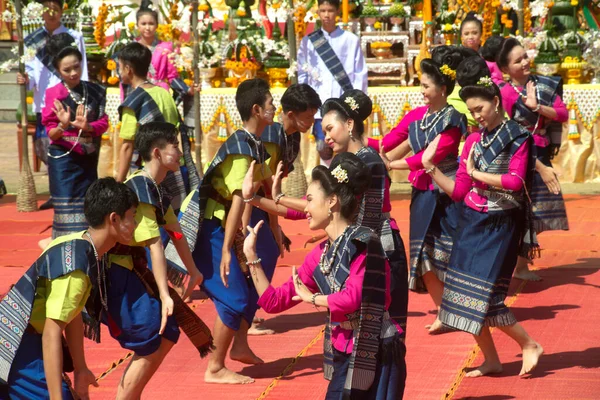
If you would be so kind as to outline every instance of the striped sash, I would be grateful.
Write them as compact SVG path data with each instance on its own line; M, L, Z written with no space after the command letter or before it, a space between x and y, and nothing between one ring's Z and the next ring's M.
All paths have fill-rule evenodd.
M353 88L352 84L339 58L325 37L323 31L320 29L308 35L308 36L319 56L323 61L330 72L341 87L344 92Z
M24 39L24 45L27 47L36 49L36 56L48 70L61 80L61 77L59 73L53 65L52 62L52 57L46 50L46 46L47 42L51 35L42 27L35 31L29 35Z

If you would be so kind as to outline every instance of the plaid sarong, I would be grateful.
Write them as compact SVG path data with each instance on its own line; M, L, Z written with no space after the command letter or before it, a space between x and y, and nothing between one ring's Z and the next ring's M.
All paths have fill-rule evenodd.
M353 88L352 84L339 58L325 37L322 30L318 29L310 34L308 36L319 56L323 61L331 74L341 87L344 92Z
M6 384L11 367L30 319L36 291L38 278L55 279L79 269L90 277L92 289L86 303L86 313L88 314L84 320L86 336L99 342L99 325L101 308L100 308L98 285L97 286L98 274L97 261L91 244L83 239L75 239L57 243L43 253L9 291L0 303L0 384Z

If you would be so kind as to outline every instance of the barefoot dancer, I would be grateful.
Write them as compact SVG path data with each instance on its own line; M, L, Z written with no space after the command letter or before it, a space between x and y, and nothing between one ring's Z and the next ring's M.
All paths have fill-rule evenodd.
M467 131L466 118L447 103L447 95L454 90L456 69L462 58L460 51L453 46L442 46L434 49L431 59L426 59L421 62L422 71L421 88L427 106L416 108L405 116L397 127L383 138L383 149L389 151L407 141L415 155L402 160L389 161L386 156L382 155L388 169L410 170L409 179L413 187L410 211L410 251L411 255L409 289L419 293L429 292L438 310L440 306L445 275L452 249L457 220L457 207L449 197L435 185L424 168L422 161L423 152L438 135L440 139L434 161L439 167L442 173L451 178L456 175L458 149L461 138ZM442 328L438 318L434 323L426 326L430 333L440 333Z
M269 156L268 163L271 171L275 171L279 163L283 162L284 178L294 169L293 164L299 153L301 133L308 131L315 121L315 115L321 106L320 98L316 91L306 84L292 84L284 93L281 98L282 114L281 123L274 123L266 128L262 134L261 139ZM278 224L277 215L269 215L255 206L253 212L254 226L258 219L268 220L273 233L279 235L281 231ZM248 331L248 335L260 335L273 334L274 330L262 328L259 324L264 321L254 317L252 325ZM260 258L264 258L265 252L270 253L272 249L264 248L264 242L259 242L257 250ZM258 308L256 290L252 290L250 303L249 307ZM275 269L264 269L269 281L272 277ZM277 239L278 243L284 243L283 233ZM280 252L283 258L284 246L280 246Z
M330 381L326 396L326 400L340 400L344 398L391 400L401 399L404 391L405 372L403 357L398 354L405 350L400 337L401 329L389 316L387 311L391 301L390 292L390 270L381 244L377 236L371 229L352 224L359 203L358 197L364 194L369 184L370 174L369 168L355 154L343 153L332 159L331 170L321 165L312 171L312 182L308 189L306 211L310 230L325 229L328 239L314 248L298 271L294 268L292 278L280 287L273 288L266 277L256 250L257 235L263 223L247 228L249 233L244 244L244 249L255 287L260 295L259 304L266 312L273 313L282 312L304 301L318 307L326 307L329 312L327 321L324 348L324 368L325 378ZM244 196L252 196L252 192L245 192L248 186L244 184Z
M531 223L527 191L532 179L535 162L532 149L533 141L529 132L512 120L504 120L500 91L490 78L484 60L479 57L471 57L459 65L460 80L469 83L461 89L460 94L474 117L483 127L482 133L473 133L466 139L455 181L443 174L433 161L439 138L432 143L423 156L423 165L437 184L456 201L464 201L459 220L458 228L446 278L439 318L444 325L473 334L485 357L483 364L466 375L472 377L501 372L502 368L490 331L490 327L497 327L519 344L523 353L523 363L520 375L530 373L536 366L543 351L542 347L530 337L504 303L517 259L518 251L527 230L526 225Z
M205 277L203 288L214 303L218 314L213 331L216 349L211 356L205 375L205 382L236 384L252 383L253 379L238 374L226 368L225 359L235 334L229 358L248 364L259 364L264 362L252 352L247 341L247 333L254 316L248 312L250 293L245 262L240 265L236 235L243 240L240 229L243 220L249 223L251 207L246 208L241 194L242 184L251 162L256 160L260 165L255 176L256 183L271 179L271 171L266 163L268 156L259 137L268 125L272 124L275 110L268 83L260 79L251 79L241 83L236 92L236 103L244 128L233 133L221 147L207 170L200 186L185 199L180 216L185 236L189 243L196 264ZM278 246L268 226L260 234L264 247L275 250L263 257L269 268L273 268L279 256ZM183 271L182 263L170 243L167 247L167 259Z
M525 50L516 39L511 38L504 41L498 57L498 66L511 77L509 83L502 87L502 95L503 105L509 116L532 133L537 155L534 178L531 194L533 209L535 235L548 230L569 230L565 206L556 173L552 167L551 160L560 147L562 124L568 120L568 110L560 98L561 87L560 80L550 77L531 75L529 59ZM520 251L515 277L526 280L539 281L540 277L529 270L528 265L535 255L526 241ZM556 135L551 133L557 129Z

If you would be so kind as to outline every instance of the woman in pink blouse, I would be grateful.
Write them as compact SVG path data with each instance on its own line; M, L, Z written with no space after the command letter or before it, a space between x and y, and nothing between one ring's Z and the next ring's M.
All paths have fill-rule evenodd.
M498 66L510 76L510 81L501 89L503 105L509 116L531 132L534 140L537 158L533 183L530 195L533 203L534 217L534 233L538 234L544 231L569 229L565 206L556 174L552 167L551 160L561 146L562 124L568 120L568 111L560 96L562 89L560 78L531 75L530 70L530 61L525 50L515 38L509 38L504 41L497 58ZM540 277L529 270L528 265L537 254L527 241L520 251L515 277L527 280L540 280Z
M432 59L426 59L421 62L422 75L421 80L421 90L427 105L410 111L394 129L382 139L383 150L388 152L405 143L409 144L414 155L405 159L391 161L382 155L388 169L409 170L409 179L413 187L410 218L410 268L409 289L418 292L429 292L436 306L440 307L445 274L452 249L457 217L457 208L453 201L437 187L428 174L421 161L423 152L436 137L440 137L435 160L445 174L453 178L458 167L457 161L460 139L467 131L466 117L447 103L447 95L454 90L456 69L463 57L459 49L453 46L441 46L433 50ZM430 333L441 333L442 326L437 318L434 323L426 326Z
M532 151L532 141L530 133L513 120L505 120L500 91L481 66L485 62L479 57L471 57L463 62L459 67L460 81L471 82L460 90L460 94L473 116L483 127L481 133L471 134L467 139L461 155L460 165L454 180L446 176L436 165L435 155L437 145L442 142L438 137L425 152L422 159L432 178L453 200L462 203L457 233L446 277L439 319L446 326L473 334L485 357L484 364L466 373L469 378L502 372L502 367L489 328L496 327L518 343L522 350L523 360L520 375L529 374L536 366L543 351L542 347L530 337L504 303L521 244L527 231L527 226L532 224L529 204L524 185L531 186L535 162Z
M50 192L54 202L53 238L85 230L88 225L85 219L83 207L85 194L89 185L98 179L97 170L101 136L108 128L108 117L104 112L106 96L106 89L99 85L81 80L82 55L77 48L72 46L74 39L66 32L51 37L47 45L49 54L54 54L53 64L61 76L62 82L46 90L46 104L42 112L42 122L46 129L51 142L48 152L48 169L50 184ZM39 243L44 249L50 241L46 239Z
M279 288L272 287L266 277L256 252L256 234L262 224L262 220L253 228L249 227L244 249L254 284L260 296L259 304L267 313L280 313L302 302L329 309L324 348L325 354L324 377L330 381L326 399L335 400L358 396L362 398L388 400L402 398L405 378L404 349L400 339L401 328L389 316L387 311L390 304L390 272L380 240L371 229L351 224L360 199L368 187L371 175L368 167L354 154L342 153L333 159L330 168L319 166L312 171L312 182L308 187L305 210L310 230L325 230L328 238L311 251L298 271L294 268L292 277ZM251 198L253 194L252 183L244 183L243 198ZM253 167L248 174L253 174Z
M505 39L501 36L494 35L488 38L480 49L479 52L481 56L485 60L488 67L490 71L492 81L501 88L506 82L504 80L503 74L496 62L496 57L500 50Z

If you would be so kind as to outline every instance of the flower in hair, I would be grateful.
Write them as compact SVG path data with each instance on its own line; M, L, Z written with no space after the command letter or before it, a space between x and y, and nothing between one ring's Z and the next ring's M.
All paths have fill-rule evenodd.
M350 108L353 111L355 111L359 109L359 106L355 99L352 97L347 97L344 101Z
M440 72L445 75L452 79L455 79L456 77L456 71L451 68L446 64L445 64L440 68Z
M76 48L78 47L76 42L74 41L69 45L72 47Z
M484 76L479 79L477 83L477 86L491 87L493 82L491 78L487 76Z
M342 168L341 165L339 165L331 171L331 175L336 179L338 183L348 183L349 181L348 175L347 171Z

